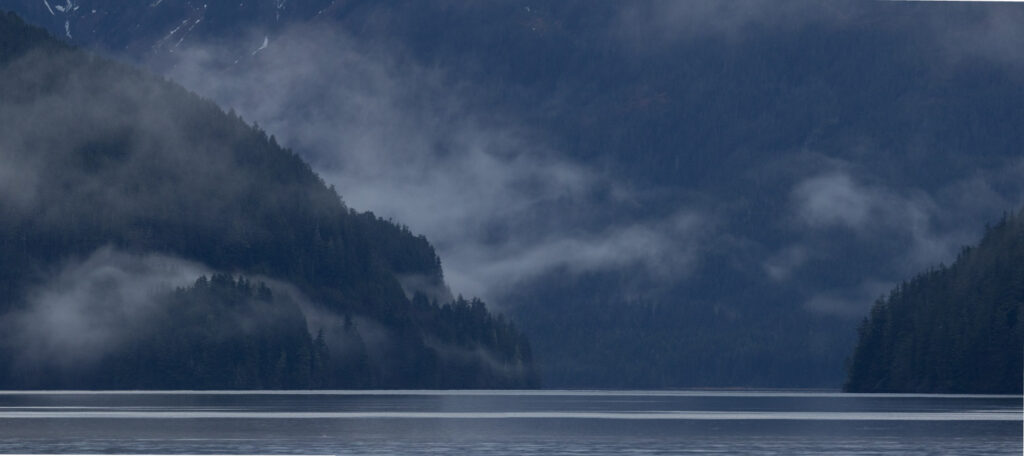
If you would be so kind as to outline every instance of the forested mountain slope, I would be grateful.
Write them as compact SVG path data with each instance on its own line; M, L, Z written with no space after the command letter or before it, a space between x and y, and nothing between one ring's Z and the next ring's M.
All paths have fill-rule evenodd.
M61 4L36 0L9 0L6 4L64 39L147 66L265 126L341 191L352 207L374 210L426 234L444 258L446 277L455 291L482 296L508 310L530 337L548 385L622 387L775 386L837 387L843 380L843 362L871 303L905 277L955 256L960 247L979 238L980 223L1024 203L1024 168L1020 159L1024 114L1024 63L1019 52L1024 11L1012 2L912 2L784 0L591 1L241 0L236 2L75 0Z
M1 386L18 388L255 387L523 387L536 385L528 343L511 324L488 313L481 302L454 298L446 291L439 259L426 239L393 222L349 209L303 160L236 116L172 83L59 43L8 12L0 15L0 263ZM232 367L216 357L237 348L243 353ZM146 366L167 366L165 379L156 380Z
M860 327L860 338L851 360L845 390L856 392L989 393L1021 394L1024 349L1024 219L1018 214L1005 216L997 225L987 228L985 236L975 248L965 248L953 264L925 272L901 284L886 297L876 303Z

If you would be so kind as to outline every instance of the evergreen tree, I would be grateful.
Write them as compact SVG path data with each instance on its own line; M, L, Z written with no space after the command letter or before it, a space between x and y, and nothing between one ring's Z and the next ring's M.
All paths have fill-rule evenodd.
M1019 395L1022 390L1022 357L1024 353L1024 329L1020 318L1024 307L1024 217L1018 214L1005 216L997 225L988 227L979 245L974 248L964 248L953 264L928 271L902 284L876 303L858 331L859 341L849 362L845 390L856 392L1010 393Z

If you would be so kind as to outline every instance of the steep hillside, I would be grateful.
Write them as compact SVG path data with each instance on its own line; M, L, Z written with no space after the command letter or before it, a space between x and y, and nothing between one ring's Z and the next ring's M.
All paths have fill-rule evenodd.
M6 327L0 381L6 387L132 387L153 385L136 376L89 380L75 375L122 358L125 348L172 331L181 336L195 333L200 320L225 331L217 337L230 344L237 324L257 333L275 320L287 325L292 342L279 347L272 339L260 339L262 365L280 361L291 367L300 355L289 347L302 347L305 366L312 363L311 343L322 343L323 377L231 382L226 375L201 382L186 373L218 366L216 359L196 360L185 352L157 357L164 363L194 366L178 373L173 387L289 386L294 387L490 387L535 385L528 344L511 325L488 314L481 303L454 299L446 290L438 257L426 239L395 223L347 208L302 159L238 117L172 83L63 45L8 13L0 16L0 208L0 307ZM224 290L240 288L238 297L217 301L218 288L186 288L200 276L213 274ZM248 281L235 273L263 282L254 296ZM280 308L281 319L267 317L275 313L261 309L271 303ZM152 320L165 329L151 331L139 322Z
M1007 216L995 226L988 228L979 246L965 249L951 266L941 266L904 282L885 298L878 301L860 327L858 344L851 360L845 390L855 392L988 393L1021 394L1024 351L1024 228L1024 219L1018 214Z
M1024 203L1024 168L1021 163L1024 61L1017 52L1024 11L1010 2L908 2L781 0L421 2L352 0L201 2L177 0L128 4L111 0L53 2L10 0L11 7L71 42L146 65L266 126L338 188L352 207L371 208L428 235L444 259L447 278L455 290L485 296L513 314L532 341L549 386L838 386L856 326L874 300L903 278L955 256L959 248L979 237L979 224Z

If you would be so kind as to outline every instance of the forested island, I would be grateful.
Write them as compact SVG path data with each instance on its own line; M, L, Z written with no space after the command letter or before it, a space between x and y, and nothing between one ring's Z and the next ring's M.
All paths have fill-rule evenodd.
M536 387L539 383L528 342L512 323L489 312L480 300L452 296L444 282L440 259L425 238L394 222L353 210L300 158L257 127L172 83L59 42L7 12L0 14L0 272L0 388L384 388Z
M997 225L988 227L978 247L965 248L951 266L943 265L919 275L901 284L886 297L878 300L860 327L858 344L850 362L845 390L853 392L982 393L1020 394L1022 390L1022 364L1024 297L1024 217L1019 213L1005 216Z

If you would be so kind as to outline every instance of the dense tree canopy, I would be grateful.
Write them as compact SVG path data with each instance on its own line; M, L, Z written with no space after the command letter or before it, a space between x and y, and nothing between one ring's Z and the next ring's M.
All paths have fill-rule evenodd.
M952 266L941 266L906 281L876 303L860 327L858 344L850 362L845 390L859 392L1009 393L1021 394L1024 347L1024 217L1018 214L1007 216L996 225L989 228L978 246L964 249Z
M24 341L5 337L0 362L0 387L27 387L435 387L536 386L528 343L511 324L490 314L481 302L453 299L446 291L439 259L426 239L372 214L353 211L295 154L279 146L273 137L174 84L59 43L8 13L0 14L0 220L0 311L5 325L14 325L16 315L35 315L54 306L52 298L67 290L53 285L54 276L70 282L68 266L110 249L134 258L154 254L175 264L186 262L219 273L171 294L143 293L136 299L150 302L165 315L136 337L132 350L113 348L95 366L64 369L61 375L31 374L20 355ZM270 288L225 274L267 277L294 289L330 319L318 320L294 302L272 298ZM100 296L108 289L130 289L131 281L112 274L114 285L101 281L88 292ZM360 341L360 323L374 327L374 343ZM239 327L239 314L252 317L246 328ZM411 277L420 285L403 288L402 279ZM134 266L120 266L129 277ZM157 266L151 274L168 273ZM146 366L161 366L156 374Z
M301 101L260 119L306 132L306 122L348 101L323 94L338 86L388 105L395 88L423 110L413 110L414 132L424 119L442 118L423 129L444 130L461 115L478 122L470 128L509 125L530 139L495 154L515 155L518 163L563 164L598 183L579 191L538 192L528 183L522 205L506 204L502 196L462 208L473 215L465 230L436 230L471 235L432 240L459 251L468 241L481 252L459 275L530 262L531 256L552 257L547 243L607 247L623 232L654 252L654 262L630 246L593 265L559 261L513 285L496 280L489 291L530 336L550 386L839 386L857 323L880 293L927 265L954 258L958 247L977 238L981 220L991 220L1020 201L1024 186L1017 163L1024 138L1021 59L1011 33L1024 19L1017 4L1005 2L897 2L846 0L688 0L684 1L496 0L486 2L398 0L344 0L204 2L165 0L158 3L93 0L88 8L54 13L38 0L8 0L8 6L69 41L163 70L181 63L187 70L167 72L224 101L259 100L281 80L297 82ZM475 182L435 156L458 156L452 136L437 134L408 148L411 166L394 175L441 175L437 182ZM290 70L371 66L368 72L322 71L324 78L308 77L315 71L275 71L283 60ZM697 232L671 230L678 214L694 214L699 220ZM293 133L288 142L312 159L325 153ZM203 82L222 78L256 89L247 95ZM399 126L377 146L382 149L406 132ZM384 76L383 84L360 84L359 75ZM310 32L335 39L325 46L307 40ZM257 101L246 116L267 113ZM268 38L269 48L253 53Z

